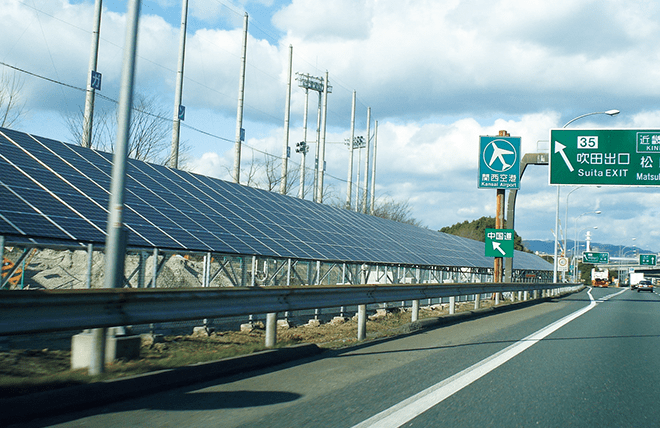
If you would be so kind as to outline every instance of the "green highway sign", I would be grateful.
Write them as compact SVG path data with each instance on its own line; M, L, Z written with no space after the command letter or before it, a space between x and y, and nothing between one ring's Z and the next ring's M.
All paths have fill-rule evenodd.
M552 129L550 133L549 183L560 185L589 185L660 186L660 130L626 129L611 130L601 129L594 130L580 129Z
M639 264L642 265L646 265L655 266L656 264L657 258L655 254L640 254L639 257Z
M514 229L485 229L485 257L504 257L511 258L514 254Z
M605 252L583 252L582 259L582 263L599 264L605 264L609 263L609 253Z
M489 136L480 136L479 175L478 188L511 189L518 189L520 179L521 137Z

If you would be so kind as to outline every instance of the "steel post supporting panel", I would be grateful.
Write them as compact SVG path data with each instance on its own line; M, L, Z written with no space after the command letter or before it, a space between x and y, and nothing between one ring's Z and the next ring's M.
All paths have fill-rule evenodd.
M462 284L448 284L310 287L257 287L214 289L163 290L145 289L49 290L0 291L0 335L7 335L128 325L245 315L365 304L512 291L527 291L575 286L575 284L531 283L466 283Z

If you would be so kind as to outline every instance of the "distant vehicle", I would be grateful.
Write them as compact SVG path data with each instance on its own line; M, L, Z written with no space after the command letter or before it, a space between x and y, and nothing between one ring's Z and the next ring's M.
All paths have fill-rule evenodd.
M637 292L644 291L649 291L653 292L653 284L651 280L641 280L637 285Z
M597 269L592 269L591 276L592 274L592 287L608 287L610 283L609 270L605 269L601 271L595 270Z

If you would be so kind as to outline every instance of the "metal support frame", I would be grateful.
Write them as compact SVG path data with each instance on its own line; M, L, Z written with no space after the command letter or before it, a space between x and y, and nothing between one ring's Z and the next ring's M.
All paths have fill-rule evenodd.
M492 274L492 268L444 266L411 266L394 264L335 262L316 260L284 259L253 256L240 256L218 253L189 253L205 257L206 261L201 269L201 286L210 286L221 277L220 286L226 282L235 287L250 286L263 286L334 285L341 284L356 285L369 283L382 284L465 282L488 282ZM138 257L138 266L122 279L127 288L155 288L158 277L169 259L180 252L153 249L153 254L147 257L146 249L132 248L126 253L130 257ZM549 279L550 271L516 270L512 274L512 282L530 282ZM103 250L90 244L77 246L61 247L61 249L88 252L87 278L91 276L90 264L92 252ZM29 249L50 248L49 246L21 246L24 252L16 263L16 270L29 254ZM92 281L81 278L80 282L86 286ZM146 271L149 264L152 272L148 277ZM247 257L252 258L252 263L244 263ZM3 286L6 282L6 278L2 279Z
M549 153L528 153L523 156L520 163L520 176L519 180L522 180L525 170L528 165L548 165L549 161ZM515 230L515 208L518 189L511 189L509 193L507 205L506 228L508 229ZM513 258L505 258L504 279L505 282L511 282L513 279Z

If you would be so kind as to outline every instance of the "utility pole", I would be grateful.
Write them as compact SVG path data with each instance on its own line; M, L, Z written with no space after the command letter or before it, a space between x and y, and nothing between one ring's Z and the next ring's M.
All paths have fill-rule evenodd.
M95 90L101 88L101 75L97 71L98 53L102 7L102 0L95 0L94 23L92 34L92 38L89 65L89 73L88 77L83 122L82 145L84 147L91 148L92 144L92 136L93 118L95 94Z
M308 94L309 88L319 93L318 99L317 120L316 136L315 159L312 200L317 201L318 172L320 140L321 120L322 92L323 94L325 86L323 79L324 78L312 76L308 74L295 73L299 76L295 79L299 81L299 87L304 88L306 92L304 120L304 131L305 153L308 153L307 138L307 120ZM331 92L332 87L328 87L328 92ZM302 198L303 193L299 192L300 197ZM301 182L304 184L304 179L303 177Z
M123 221L128 144L136 60L139 13L141 4L140 0L132 0L129 4L127 14L127 23L118 112L118 123L113 162L108 213L106 243L106 262L104 282L104 288L121 288L123 284L127 239L127 230L124 226ZM93 342L89 371L89 375L96 375L104 372L105 346L106 328L97 328L92 330Z
M376 163L377 144L378 126L378 121L375 121L374 137L373 152L372 169L371 176L371 184L370 207L370 214L374 216L375 210L375 185Z
M320 149L321 158L319 162L318 183L316 202L321 203L323 202L323 184L325 169L326 136L327 120L327 102L329 90L329 74L326 70L323 94L322 130L320 146Z
M291 85L292 81L292 64L293 46L289 45L289 50L288 77L285 107L284 130L284 142L282 158L282 169L280 185L280 194L286 194L287 182L287 177L288 159L290 152L289 144L290 112Z
M299 192L298 196L300 199L304 199L305 185L305 168L306 154L308 150L307 141L307 127L308 111L309 89L305 87L305 97L303 121L303 140L300 144L301 161L300 168L300 179Z
M242 143L245 137L245 132L242 127L243 117L244 91L245 81L246 57L248 30L248 15L246 12L244 16L243 38L241 64L239 84L236 133L233 178L235 183L240 183L241 148Z
M353 160L354 151L355 127L356 101L356 90L353 91L352 103L351 126L351 130L349 146L349 159L348 172L347 183L346 204L345 208L350 210L351 206L352 190L352 182Z
M185 49L188 11L188 0L182 0L182 9L178 66L177 72L175 94L174 109L173 126L172 145L170 159L170 167L174 169L178 169L180 127L180 121L184 120L185 116L185 108L182 104L183 74L184 70Z
M370 142L371 138L370 129L371 113L371 109L372 108L368 107L367 112L367 127L366 148L365 155L364 178L364 182L362 200L362 213L366 214L368 211L368 184L369 172Z
M359 201L360 201L359 197L360 191L360 180L361 168L360 170L362 150L363 144L359 144L361 145L358 148L358 158L356 176L356 187L355 204L354 208L355 212L359 212L360 211L359 207L360 207Z
M328 72L326 72L325 82L322 77L315 77L308 74L295 73L298 75L299 86L306 89L306 107L304 123L305 121L305 142L306 144L307 91L311 89L319 93L317 115L316 144L315 153L314 181L313 196L314 202L321 202L322 196L322 183L323 165L325 154L325 121L327 106L327 94L332 92L332 88L328 83ZM323 128L323 134L320 133ZM325 103L321 104L324 99Z

